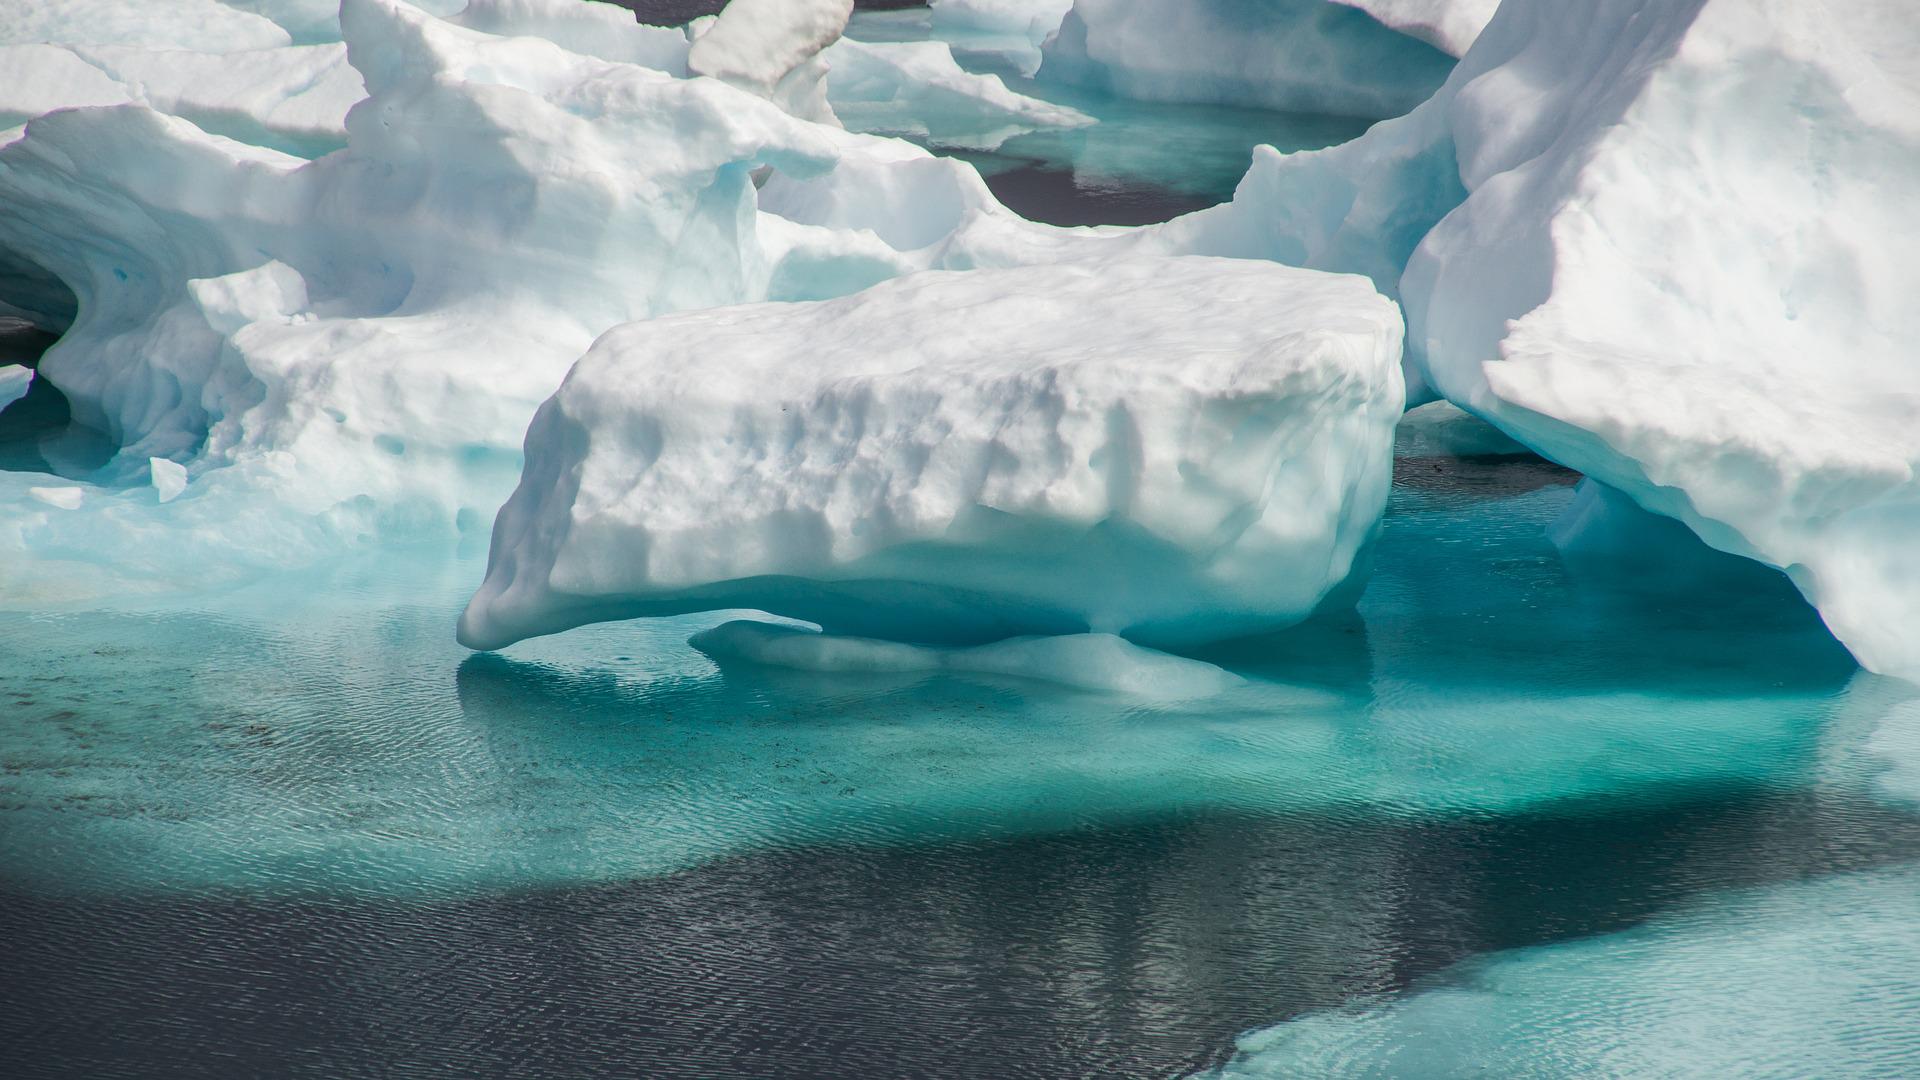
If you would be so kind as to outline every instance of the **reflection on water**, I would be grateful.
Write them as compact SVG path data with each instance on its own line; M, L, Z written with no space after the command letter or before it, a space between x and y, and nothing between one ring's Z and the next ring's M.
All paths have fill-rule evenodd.
M1672 793L1665 801L1585 801L1502 818L1431 821L1307 815L1198 814L1034 837L885 849L786 850L739 856L667 878L436 901L203 897L66 904L20 897L0 899L0 933L16 943L0 1037L93 1076L189 1075L216 1061L230 1074L323 1075L762 1077L908 1076L957 1077L1164 1076L1205 1064L1243 1028L1389 991L1480 950L1563 941L1625 926L1712 885L1776 881L1915 855L1920 837L1910 817L1853 799L1730 786Z
M1570 500L1572 475L1528 458L1407 459L1358 611L1207 653L1250 681L1213 699L1171 707L1011 680L719 670L683 641L725 615L593 627L486 656L450 644L451 618L480 569L479 557L398 553L169 606L0 616L0 933L11 944L0 1030L28 1073L547 1076L1162 1076L1220 1061L1238 1031L1428 987L1474 957L1608 939L1723 892L1905 864L1920 853L1920 819L1903 799L1911 694L1856 670L1798 598L1769 571L1675 586L1562 560L1540 531Z

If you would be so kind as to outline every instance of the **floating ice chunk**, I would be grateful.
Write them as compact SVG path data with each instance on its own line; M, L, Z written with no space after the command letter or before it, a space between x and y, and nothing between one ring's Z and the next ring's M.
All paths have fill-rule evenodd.
M1389 484L1392 428L1401 410L1398 310L1363 281L1245 260L1133 258L1088 265L913 275L838 301L719 309L631 324L604 335L528 429L523 480L496 520L488 575L459 622L462 642L485 649L595 621L726 608L754 608L815 623L836 634L964 644L1024 634L1102 631L1154 646L1196 643L1284 626L1302 619L1348 577L1377 523Z
M4 409L13 402L23 397L28 393L34 374L33 370L19 365L0 366L0 411Z
M821 85L828 67L817 55L840 38L853 11L853 0L732 0L715 20L703 25L690 50L686 66L691 74L711 76L775 101L796 116L827 123L835 122Z
M1384 25L1424 41L1455 57L1463 57L1500 5L1500 0L1330 0L1367 12Z
M1573 7L1536 0L1509 0L1461 65L1482 72L1454 89L1445 108L1455 160L1469 197L1421 242L1401 282L1414 354L1438 390L1541 452L1687 524L1711 545L1785 569L1863 664L1876 671L1920 676L1920 367L1912 363L1920 312L1908 299L1919 287L1920 201L1887 196L1920 185L1920 22L1895 5L1808 5L1777 0L1678 5L1622 0Z
M27 494L32 498L44 504L67 510L78 510L85 501L85 489L77 486L35 486L27 488Z
M1212 664L1145 649L1107 633L1015 638L978 646L932 646L826 634L793 626L751 621L733 621L694 635L688 643L719 662L742 661L768 666L837 673L967 673L1013 677L1164 700L1180 700L1211 696L1245 681Z
M955 61L950 45L940 41L871 43L842 39L823 54L833 69L826 83L828 97L841 120L851 129L930 137L948 145L996 146L1012 134L1035 129L1076 127L1096 123L1094 118L1077 110L1014 92L996 75L968 73Z
M1078 0L1045 46L1039 77L1093 86L1131 98L1243 105L1368 118L1402 115L1430 97L1448 76L1453 59L1432 45L1390 30L1360 10L1321 0Z
M149 458L150 477L152 485L158 494L159 503L167 503L178 497L185 489L188 483L188 474L184 465L162 458Z
M292 43L289 34L272 21L217 0L170 0L165 4L130 3L125 0L8 0L0 25L0 44L40 43L137 45L145 48L221 51L277 47Z
M470 0L466 7L447 21L475 30L502 36L537 36L553 42L573 53L614 61L637 64L679 75L687 74L689 40L681 29L637 23L633 12L617 5L596 0Z

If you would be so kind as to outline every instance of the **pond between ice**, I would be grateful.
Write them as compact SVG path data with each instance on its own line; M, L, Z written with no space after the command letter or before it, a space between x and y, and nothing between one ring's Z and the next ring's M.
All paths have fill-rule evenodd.
M1904 686L1859 673L1792 592L1761 574L1680 587L1561 558L1540 531L1571 498L1570 475L1536 460L1407 456L1359 612L1216 653L1249 682L1207 700L1169 706L995 678L817 676L714 666L683 641L722 616L600 626L489 655L463 655L447 629L480 568L477 554L390 553L186 603L0 616L0 865L6 868L0 924L16 947L0 1029L47 1070L150 1076L231 1054L236 1068L282 1073L451 1075L950 1076L1167 1075L1217 1062L1241 1029L1421 989L1489 950L1566 948L1622 971L1600 942L1738 890L1785 890L1737 909L1794 912L1802 878L1902 872L1920 851L1913 699ZM1816 965L1909 927L1910 907L1869 889L1837 945L1782 952L1782 966ZM1327 1053L1324 1037L1270 1040L1237 1064L1289 1073L1292 1051ZM1388 1019L1340 1051L1418 1042ZM1555 1024L1550 997L1526 1021Z

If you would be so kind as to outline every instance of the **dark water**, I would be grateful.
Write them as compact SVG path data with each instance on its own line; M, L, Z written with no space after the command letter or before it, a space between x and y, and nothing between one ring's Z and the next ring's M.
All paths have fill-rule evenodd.
M1479 951L1547 943L1622 928L1707 886L1768 883L1920 856L1920 829L1911 815L1789 792L1734 787L1555 806L1512 819L1401 823L1316 817L1206 816L1002 842L887 850L821 848L759 853L653 881L531 891L453 902L197 899L73 903L0 896L0 937L9 943L0 1025L15 1076L932 1077L1166 1077L1214 1061L1238 1030L1392 989Z

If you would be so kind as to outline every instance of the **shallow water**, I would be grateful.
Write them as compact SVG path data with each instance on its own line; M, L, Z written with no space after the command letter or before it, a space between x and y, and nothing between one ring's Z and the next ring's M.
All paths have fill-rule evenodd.
M1480 962L1501 974L1460 1040L1510 1051L1494 1074L1562 1075L1497 1019L1514 1010L1530 1031L1578 1030L1592 995L1543 993L1539 969L1631 982L1640 970L1607 942L1678 942L1682 996L1700 933L1790 933L1836 901L1805 881L1904 879L1920 848L1911 694L1858 671L1785 584L1760 571L1680 587L1560 558L1540 530L1570 498L1571 474L1531 459L1404 458L1373 581L1352 614L1213 653L1250 683L1211 699L1169 705L988 678L814 676L715 666L683 641L726 615L595 627L484 656L451 644L450 621L481 569L478 552L386 552L211 597L92 610L0 614L0 937L10 942L0 1032L25 1074L852 1076L1167 1076L1220 1063L1249 1027L1334 1024L1340 1035L1264 1036L1234 1066L1289 1076L1423 1043L1424 1004ZM1851 921L1774 956L1785 975L1850 958L1910 929L1913 905L1877 886L1842 894ZM1893 962L1870 981L1869 1028L1920 1018L1920 1001ZM1718 1067L1763 1059L1738 1042L1705 1047ZM1349 1011L1388 1009L1349 1036Z

